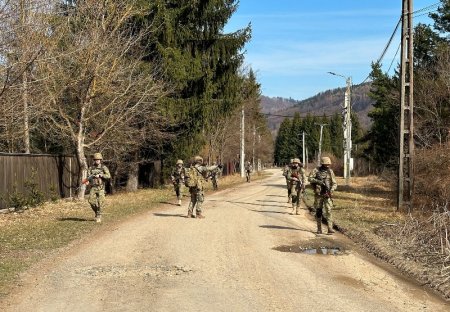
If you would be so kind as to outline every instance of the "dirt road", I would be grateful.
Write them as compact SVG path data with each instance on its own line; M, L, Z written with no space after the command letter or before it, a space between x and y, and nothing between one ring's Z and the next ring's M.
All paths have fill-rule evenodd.
M1 308L5 311L300 311L449 311L449 305L421 288L380 267L372 259L361 252L339 233L332 236L314 234L315 222L305 209L298 215L289 215L283 178L277 170L275 175L262 181L254 182L207 196L204 206L206 219L185 219L187 202L181 207L167 205L104 231L97 237L93 237L87 242L77 244L39 272L31 273L24 279L21 293L11 298ZM339 247L347 250L337 255L310 254L290 252L287 246L294 252L299 247Z

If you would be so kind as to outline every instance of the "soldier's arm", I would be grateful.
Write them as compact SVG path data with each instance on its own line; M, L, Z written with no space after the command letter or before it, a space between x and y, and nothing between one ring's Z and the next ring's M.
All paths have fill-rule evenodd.
M330 191L333 192L334 192L337 187L337 183L334 172L331 169L330 171L331 178L331 182Z
M112 177L111 176L109 169L105 166L103 166L102 170L103 168L102 178L108 180Z
M317 171L317 169L314 169L310 174L308 177L308 181L311 183L321 184L322 182L315 178Z

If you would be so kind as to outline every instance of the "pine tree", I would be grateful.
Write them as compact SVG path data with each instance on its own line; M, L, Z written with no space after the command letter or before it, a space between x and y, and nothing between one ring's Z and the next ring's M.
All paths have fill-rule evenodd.
M374 160L379 165L395 165L395 160L398 153L396 146L398 146L398 126L399 106L398 101L399 97L398 92L398 80L391 78L386 74L381 71L380 64L374 62L370 76L373 82L369 96L376 101L368 115L372 119L373 123L371 128L365 137L364 141L368 142L368 146L364 152L366 156Z
M188 157L197 152L205 142L202 134L217 118L221 118L232 112L241 102L240 94L242 79L238 72L243 60L242 49L244 45L250 38L250 26L232 33L226 34L222 31L226 23L235 11L237 7L237 0L186 0L182 1L166 0L156 0L150 2L148 21L154 25L154 33L150 34L148 39L149 59L160 61L163 66L165 78L172 82L172 93L162 102L163 113L178 125L171 130L178 134L177 140L165 145L163 154L175 157Z

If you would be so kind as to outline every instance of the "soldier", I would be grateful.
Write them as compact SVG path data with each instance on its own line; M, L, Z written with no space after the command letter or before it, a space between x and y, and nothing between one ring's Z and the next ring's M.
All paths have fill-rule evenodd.
M251 173L253 169L251 164L250 161L247 161L244 166L246 174L246 178L247 182L250 182L251 177Z
M291 203L291 191L290 182L288 178L288 172L290 169L291 164L292 166L293 159L290 159L290 163L285 166L283 170L283 176L284 176L286 180L286 184L288 192L288 203Z
M189 191L191 196L191 200L188 207L188 212L187 217L198 218L204 218L202 211L202 205L204 201L203 186L205 181L205 177L213 170L214 170L219 166L213 166L207 167L203 165L203 158L200 156L195 156L193 166L190 167L189 172L189 177L186 183L189 187ZM193 214L194 206L196 209L196 215Z
M318 235L322 233L321 225L322 221L322 215L327 220L328 234L330 235L334 233L332 219L332 209L333 207L332 194L337 187L336 179L333 171L330 167L331 161L329 157L322 157L321 162L321 166L314 169L310 174L308 179L312 186L315 194L314 207L316 211L317 231Z
M105 198L105 182L111 178L110 172L106 166L102 164L102 153L95 153L93 156L94 160L94 164L89 168L87 173L88 177L84 182L87 185L91 185L89 196L89 202L95 214L95 221L100 224L101 220L101 210L103 206Z
M292 164L289 169L287 173L287 178L289 182L290 193L292 198L292 214L295 208L295 212L298 216L299 212L299 208L301 199L303 197L303 193L305 189L305 185L306 179L305 171L299 158L292 159Z
M219 165L216 169L212 170L210 175L213 187L213 190L218 190L218 180L222 172L221 165L219 168ZM216 166L216 162L215 163L214 161L213 166Z
M185 176L185 169L183 166L183 161L179 159L178 161L177 159L176 165L172 172L171 176L171 180L174 186L174 188L178 201L178 206L181 206L182 193Z

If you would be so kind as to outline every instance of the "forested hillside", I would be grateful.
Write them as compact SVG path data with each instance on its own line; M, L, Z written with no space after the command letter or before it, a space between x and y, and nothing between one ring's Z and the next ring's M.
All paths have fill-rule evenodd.
M261 106L264 113L268 114L269 128L275 133L279 129L280 125L284 118L279 116L270 116L270 114L285 116L293 116L296 112L303 116L309 114L313 116L321 116L325 115L329 116L341 112L344 99L345 88L337 88L339 89L328 90L320 93L314 96L304 100L300 100L286 99L278 97L274 98L262 97L261 102ZM356 114L363 129L367 129L371 126L371 121L368 114L371 109L374 102L369 96L370 88L370 82L365 84L353 86L352 91L352 106L353 110Z

